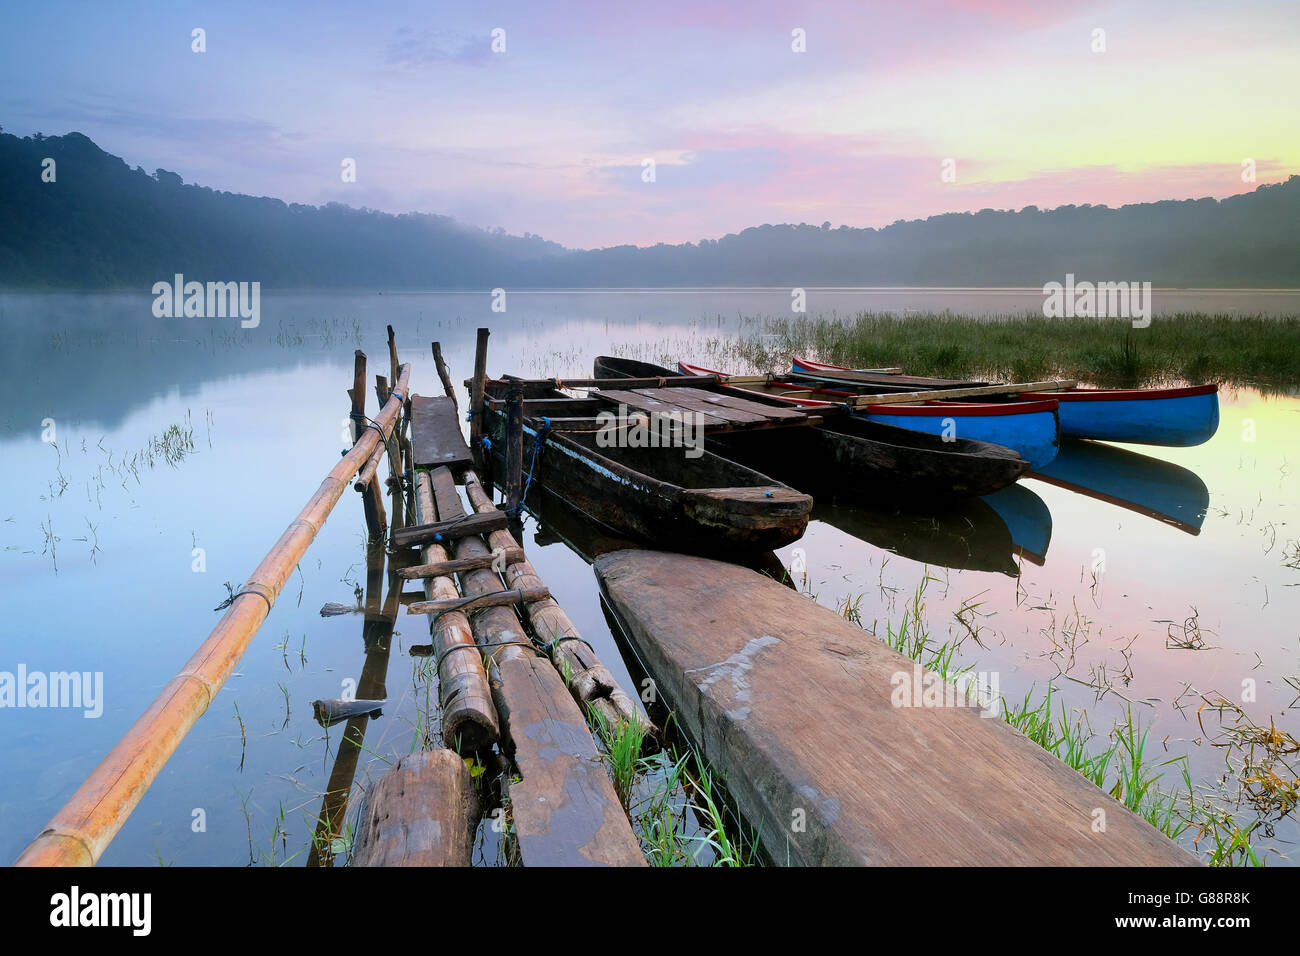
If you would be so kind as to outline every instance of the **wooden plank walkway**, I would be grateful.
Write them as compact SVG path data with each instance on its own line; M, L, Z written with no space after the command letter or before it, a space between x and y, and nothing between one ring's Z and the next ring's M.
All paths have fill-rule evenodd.
M492 715L499 721L501 750L518 769L518 781L506 784L520 860L524 866L645 866L646 860L581 709L554 663L528 635L514 605L464 608L476 649L453 655L479 661L484 654L491 669ZM535 625L542 620L536 613L554 602L536 574L525 577L520 570L532 570L506 526L506 515L492 505L471 467L460 470L474 507L467 513L451 468L441 466L416 472L421 504L417 519L424 524L393 533L396 545L418 540L427 544L431 530L440 530L454 554L430 545L423 563L458 578L458 591L437 593L438 599L463 597L489 603L506 591L499 567L492 562L495 547L503 560L512 551L516 554L511 581L524 603L516 602ZM422 838L431 812L416 799L403 801L387 800L398 808L385 817L383 833L403 834L397 849L409 853L410 832ZM452 403L418 403L413 399L412 434L459 434L459 423ZM426 603L412 604L407 611L418 613L438 606ZM557 632L539 634L540 639L554 639L568 630L557 626ZM457 743L443 735L448 747ZM429 845L441 854L445 847Z
M411 429L412 461L417 468L444 466L456 470L471 466L473 460L460 428L459 417L453 399L447 396L439 397L411 396Z
M998 718L983 718L974 706L896 707L890 701L898 679L912 680L914 663L830 610L753 571L722 562L661 552L626 550L602 555L593 563L606 597L686 732L721 776L774 862L801 865L1090 865L1163 866L1196 864L1195 858ZM1105 832L1094 830L1098 810L1105 813Z

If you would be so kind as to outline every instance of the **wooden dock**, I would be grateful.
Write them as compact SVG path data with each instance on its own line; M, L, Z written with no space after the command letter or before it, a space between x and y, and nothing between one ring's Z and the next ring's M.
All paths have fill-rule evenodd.
M1195 865L1195 858L1001 720L970 706L894 706L890 698L901 680L913 681L914 663L857 626L767 577L729 563L662 552L624 549L597 557L594 564L606 600L689 737L721 777L773 863L798 865L1145 866Z
M650 726L643 710L616 682L549 593L477 475L452 400L411 397L412 458L416 524L392 533L395 548L419 548L418 565L401 570L401 578L423 581L428 600L409 604L407 612L428 615L433 653L437 655L444 746L466 755L496 743L510 765L502 777L519 861L526 866L644 866L646 860L608 775L583 709L591 705L608 721L634 720ZM383 819L387 845L418 846L426 857L447 858L448 848L425 837L436 809L421 799L396 798L419 779L405 769L401 784L384 788L379 809L367 808L368 819ZM441 786L449 793L461 793L453 777L443 773ZM380 856L385 866L401 861L400 853ZM453 810L450 817L458 834L460 817Z

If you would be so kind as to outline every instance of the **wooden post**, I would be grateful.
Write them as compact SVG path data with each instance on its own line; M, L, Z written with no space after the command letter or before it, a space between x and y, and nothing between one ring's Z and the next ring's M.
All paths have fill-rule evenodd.
M476 788L464 760L448 749L404 755L373 788L359 819L352 861L353 866L470 867L481 810Z
M364 352L356 349L354 357L354 376L353 387L347 391L351 399L351 411L350 415L353 422L354 430L353 440L355 445L365 427L365 394L366 356Z
M367 552L367 586L365 600L366 612L362 631L365 650L365 658L356 686L362 700L380 700L387 697L386 682L392 633L399 606L402 581L389 574L387 595L380 599L387 553L381 542L370 542ZM359 756L363 748L369 715L363 714L347 719L324 796L307 862L308 867L334 864L333 842L342 832Z
M507 504L505 510L508 516L518 516L522 495L523 421L523 383L516 380L511 382L508 395L507 408L508 418L506 438L507 443L506 452L507 469L506 482Z
M388 346L390 362L390 381L397 381L399 364L397 349L395 342L395 334L392 326L388 324L387 329Z
M470 447L477 467L482 469L484 456L481 448L484 429L483 412L488 338L491 330L480 327L477 331L477 336L474 371L471 390L471 398L469 411L470 419Z
M442 383L446 395L451 398L458 412L458 405L447 365L444 360L439 342L435 341L432 344L432 350L438 375Z

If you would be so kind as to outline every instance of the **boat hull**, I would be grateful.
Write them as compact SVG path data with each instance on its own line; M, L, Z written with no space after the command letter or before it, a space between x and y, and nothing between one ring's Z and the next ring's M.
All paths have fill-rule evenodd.
M769 551L789 544L803 535L811 512L812 499L757 472L713 455L707 449L696 459L687 458L683 449L629 449L593 447L594 438L540 430L526 421L523 436L523 461L526 474L531 468L533 485L567 502L616 533L671 549L721 556L738 552ZM505 474L505 422L502 413L490 410L486 420L496 474ZM664 480L664 469L673 470L676 481Z
M1060 433L1055 402L1015 403L947 403L934 402L916 405L888 405L868 406L856 413L869 421L936 435L968 439L1001 445L1014 451L1035 469L1047 466L1057 455Z
M933 434L844 414L835 404L801 401L800 406L821 405L839 410L839 416L816 427L728 433L711 437L708 445L726 457L775 476L814 495L845 490L874 493L885 492L895 498L936 500L987 495L1013 483L1030 468L1029 460L1003 445L977 440L963 434L937 432ZM596 377L666 377L675 374L654 364L602 356L593 364ZM719 390L765 402L782 402L780 398L725 385ZM679 368L705 374L722 374L684 365Z
M1063 437L1081 438L1172 447L1187 447L1202 444L1214 436L1219 424L1218 386L1206 385L1183 388L1124 390L1075 390L1047 393L1035 393L1035 397L1049 397L1058 400L1061 433Z
M817 495L840 489L869 494L884 493L894 499L933 500L980 496L1000 490L1017 481L1031 467L1027 461L1003 446L962 438L947 441L911 430L851 417L818 427L785 429L747 433L740 432L712 437L708 442L724 456L776 476L802 490Z

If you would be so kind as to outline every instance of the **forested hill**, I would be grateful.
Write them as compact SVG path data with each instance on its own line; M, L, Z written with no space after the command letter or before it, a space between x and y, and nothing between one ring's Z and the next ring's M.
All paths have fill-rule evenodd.
M482 230L431 213L395 215L334 204L318 207L229 193L186 183L175 173L131 168L77 132L58 137L22 138L0 133L0 286L26 288L140 288L179 272L197 280L260 281L264 288L411 288L900 285L969 286L1037 286L1072 273L1081 280L1150 281L1157 285L1300 287L1300 176L1221 201L1206 199L1128 205L1118 209L1090 205L949 214L872 229L805 225L761 225L718 239L685 244L572 251L536 236ZM55 182L42 181L42 162L55 160Z

